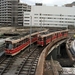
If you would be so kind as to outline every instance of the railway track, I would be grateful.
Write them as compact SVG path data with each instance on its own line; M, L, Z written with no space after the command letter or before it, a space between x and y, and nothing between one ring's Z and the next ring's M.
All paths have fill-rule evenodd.
M6 56L6 55L2 57L2 59L0 61L0 75L7 75L4 73L6 73L10 70L12 66L15 61L16 59L17 61L17 57L18 58L20 54L17 55L13 57L11 56Z
M0 64L4 62L2 61L5 61L7 58L5 55L1 57L0 60Z
M23 61L17 69L16 74L17 75L23 75L21 74L26 75L35 75L35 73L38 61L40 53L37 47L29 53L24 59Z
M11 57L7 57L2 61L0 63L0 75L4 75L2 74L6 72L10 69L10 67L14 61L13 59L15 59Z
M35 73L38 61L39 57L40 54L43 49L43 48L40 47L39 49L36 45L33 45L30 50L29 52L29 47L25 49L25 50L13 57L4 55L4 57L3 55L0 61L0 75L11 75L9 74L14 75L16 74L17 75L25 74L30 75L32 75L30 74L35 75ZM14 70L13 71L13 69L14 69Z
M11 56L4 56L4 58L2 58L1 62L0 60L0 75L8 75L9 71L10 73L11 68L13 68L13 65L15 61L17 61L20 54L17 55L13 57ZM15 68L15 70L16 70L16 69ZM12 71L13 71L13 70L12 69ZM12 75L13 75L13 74L12 73Z

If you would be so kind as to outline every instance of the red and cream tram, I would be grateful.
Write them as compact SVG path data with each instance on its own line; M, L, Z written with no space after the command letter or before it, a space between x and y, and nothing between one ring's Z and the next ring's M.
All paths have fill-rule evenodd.
M48 44L52 41L56 39L64 36L68 36L68 30L61 30L63 31L59 31L46 33L42 34L44 33L39 34L37 42L38 45L43 46L47 45Z
M30 35L26 35L28 36L21 37L17 38L19 37L11 38L10 40L6 40L5 43L5 53L6 55L10 55L13 56L17 54L28 46L30 45ZM37 41L37 38L38 32L34 32L36 33L32 33L31 36L31 44ZM45 31L41 31L38 33L46 32L48 30L43 30Z

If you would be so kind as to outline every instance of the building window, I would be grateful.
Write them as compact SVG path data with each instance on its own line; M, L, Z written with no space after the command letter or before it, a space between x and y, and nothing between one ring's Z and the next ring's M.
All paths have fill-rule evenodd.
M39 14L35 14L33 15L37 15Z

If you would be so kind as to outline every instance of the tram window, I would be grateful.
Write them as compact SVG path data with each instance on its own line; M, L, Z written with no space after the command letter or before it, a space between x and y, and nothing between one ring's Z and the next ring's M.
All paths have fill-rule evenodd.
M23 39L23 44L25 42Z
M23 44L23 40L22 39L21 44Z
M23 40L24 42L25 44L25 39Z
M8 48L9 47L9 43L6 43L6 46L4 47Z
M13 48L16 48L16 44L13 44Z
M38 35L34 35L31 37L36 37Z
M16 44L16 47L18 47L18 44Z
M37 39L40 41L42 41L42 38Z
M57 37L57 34L55 34L55 37Z
M20 43L19 41L16 45L17 48L20 44Z
M12 44L9 44L9 49L12 49L13 48Z
M22 43L22 41L20 41L20 46Z
M21 45L21 41L20 40L19 45Z
M26 37L25 42L27 42L27 38Z
M19 43L18 41L17 46L21 45L20 41Z
M30 36L33 37L35 36Z
M62 35L64 35L64 32L62 32Z
M24 40L24 44L26 42L25 38Z
M23 40L24 42L24 43L28 41L30 39L27 38Z
M6 48L11 49L13 48L12 44L8 43L6 43Z
M24 38L23 43L25 43L25 39Z
M27 37L27 42L29 40Z
M51 36L47 36L46 39L49 39L50 37Z

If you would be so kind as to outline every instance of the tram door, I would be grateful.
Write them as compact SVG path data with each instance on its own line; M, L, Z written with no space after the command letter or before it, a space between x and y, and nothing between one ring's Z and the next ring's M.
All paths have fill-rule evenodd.
M46 45L46 37L44 37L44 45Z

